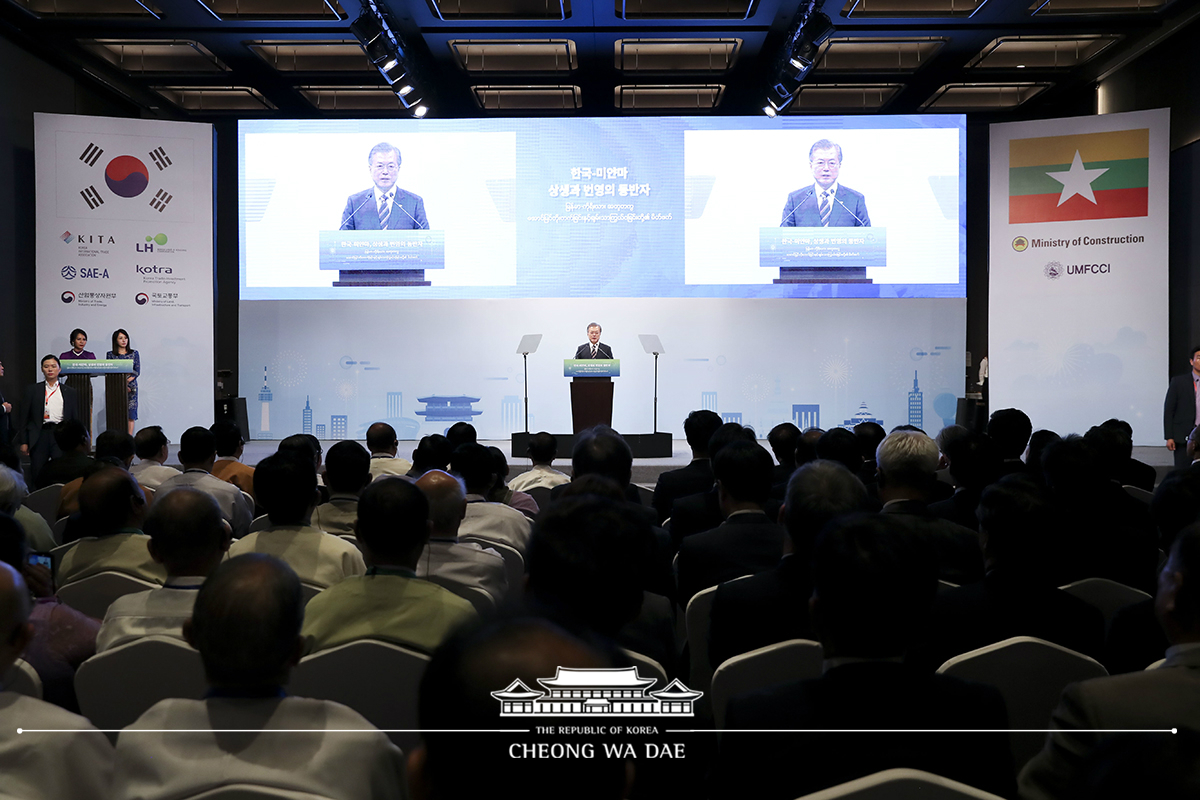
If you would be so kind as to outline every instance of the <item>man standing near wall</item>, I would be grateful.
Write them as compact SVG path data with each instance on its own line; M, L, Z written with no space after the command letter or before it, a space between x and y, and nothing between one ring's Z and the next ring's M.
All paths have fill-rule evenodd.
M1196 401L1200 393L1196 388L1200 378L1200 344L1192 348L1190 359L1191 370L1187 373L1175 376L1171 379L1164 403L1164 436L1168 450L1173 452L1175 467L1179 468L1188 466L1190 459L1184 446L1190 432L1200 421L1200 404Z

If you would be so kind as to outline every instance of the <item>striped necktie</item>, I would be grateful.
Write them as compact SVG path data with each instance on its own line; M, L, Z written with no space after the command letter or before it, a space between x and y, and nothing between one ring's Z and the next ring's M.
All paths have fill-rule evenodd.
M378 211L380 220L380 229L385 231L388 227L388 223L392 206L393 194L390 192L382 198Z
M820 210L821 216L821 226L828 226L831 214L833 189L826 189L822 194L823 197Z

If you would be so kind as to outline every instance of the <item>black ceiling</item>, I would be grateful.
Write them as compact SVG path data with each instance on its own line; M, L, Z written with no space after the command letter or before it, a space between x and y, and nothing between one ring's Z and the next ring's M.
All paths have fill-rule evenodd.
M803 0L560 0L376 0L418 62L431 118L522 114L599 116L648 113L759 114L784 40ZM109 86L154 117L205 120L221 116L382 116L403 113L387 94L388 85L366 59L357 60L349 25L369 0L0 0L0 33L77 76ZM976 111L1001 117L1042 113L1078 99L1089 86L1200 16L1200 2L1180 0L824 0L823 9L835 27L828 51L806 79L795 107L805 113ZM630 40L686 40L702 48L706 40L737 40L733 65L697 70L693 61L663 57L648 69L618 68L614 53ZM557 70L513 70L513 61L493 60L503 68L466 70L449 43L476 41L486 54L503 42L553 42L574 52L575 62ZM250 47L258 41L281 62L278 47L323 43L309 64L273 65ZM138 50L138 42L181 42L157 61ZM495 87L497 111L481 107L479 86ZM568 98L567 108L547 108L544 97ZM618 106L616 87L625 87L625 108ZM237 93L212 92L223 87L241 87ZM122 62L111 54L140 53ZM540 91L543 101L521 106Z

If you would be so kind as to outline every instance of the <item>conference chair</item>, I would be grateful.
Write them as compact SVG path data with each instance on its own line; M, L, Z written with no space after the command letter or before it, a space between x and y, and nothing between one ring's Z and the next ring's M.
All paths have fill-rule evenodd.
M63 544L63 537L70 520L70 516L60 518L53 523L51 527L52 538L57 546Z
M52 549L49 554L51 559L51 568L52 576L57 580L60 564L64 554L77 544L79 540L60 545Z
M113 601L124 595L161 588L161 585L122 573L113 571L104 571L72 582L59 587L57 594L60 601L82 613L97 619L103 619Z
M689 658L690 667L689 684L692 689L705 692L705 696L698 705L708 706L708 695L713 674L713 668L708 656L712 608L718 586L713 586L696 593L688 602L685 612L685 625L687 644L690 651ZM741 576L733 580L739 580L747 576Z
M270 527L271 523L268 515L264 514L253 519L249 526L248 531L250 533L258 532Z
M460 542L468 542L477 544L485 548L491 548L501 555L504 561L505 571L508 587L508 599L518 600L522 597L524 589L525 565L521 553L510 545L482 538L471 536L460 537Z
M716 726L719 730L724 727L726 707L732 697L787 682L819 678L822 673L824 655L821 643L812 640L794 639L769 645L730 658L717 667L712 677L710 697Z
M47 524L53 526L58 518L57 512L59 507L62 491L64 484L59 483L46 486L31 493L22 500L22 504L40 515L46 520Z
M318 594L326 587L301 582L301 586L303 602L306 605Z
M1100 610L1103 614L1106 630L1117 611L1130 604L1141 602L1152 597L1145 592L1110 579L1095 577L1075 581L1059 588Z
M318 795L306 792L289 790L275 787L244 784L231 784L226 786L219 787L181 798L181 800L331 800L324 795Z
M1153 493L1144 489L1130 485L1123 485L1122 487L1129 496L1142 502L1149 505L1153 498Z
M100 730L116 731L133 723L147 710L161 700L169 698L201 699L207 690L204 670L199 653L184 641L167 636L151 635L99 653L81 664L76 673L74 682L81 712Z
M1015 637L956 656L943 664L937 672L964 679L992 685L998 689L1005 699L1010 727L1015 731L1026 730L1043 731L1039 733L1010 733L1010 743L1017 771L1042 749L1053 712L1065 687L1074 682L1108 675L1107 670L1094 659L1056 644L1032 637Z
M532 497L537 504L539 509L539 514L543 512L550 503L551 487L535 487L524 491Z
M1153 670L1161 668L1164 664L1166 660L1165 658L1156 661L1152 663L1145 668L1145 671Z
M41 700L43 697L43 685L40 677L35 670L28 662L18 658L5 674L0 679L0 686L3 690Z
M394 643L367 639L345 644L306 656L293 671L288 689L291 695L334 701L352 708L381 730L385 731L396 745L407 752L419 743L417 703L419 685L430 656Z
M920 770L905 768L895 768L876 773L804 796L798 800L1002 800L998 796L953 780Z
M665 688L668 683L668 677L665 668L656 660L643 654L621 647L622 652L637 669L640 677L645 678L653 677L657 682L646 691L656 691Z

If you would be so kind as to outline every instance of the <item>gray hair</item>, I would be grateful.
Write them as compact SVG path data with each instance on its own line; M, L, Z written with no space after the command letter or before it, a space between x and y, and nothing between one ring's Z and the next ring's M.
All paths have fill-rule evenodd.
M13 516L19 508L23 499L28 495L28 490L22 474L6 466L0 465L0 511Z

